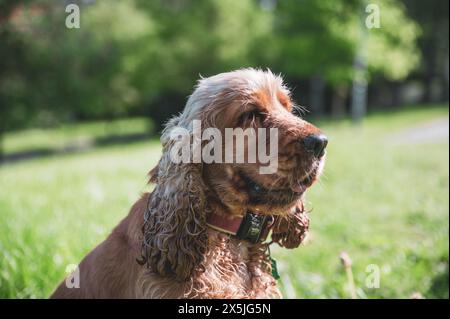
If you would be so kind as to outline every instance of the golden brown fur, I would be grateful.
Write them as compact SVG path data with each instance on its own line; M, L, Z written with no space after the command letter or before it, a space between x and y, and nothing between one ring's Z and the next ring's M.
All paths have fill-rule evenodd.
M323 159L318 160L309 155L297 141L320 131L310 124L292 115L292 103L281 79L270 72L247 69L222 74L202 80L189 100L183 113L169 121L162 135L163 154L157 166L150 173L151 182L155 184L154 192L143 195L133 206L128 216L114 229L109 237L86 256L79 265L80 275L80 288L66 288L64 280L53 294L52 298L269 298L280 297L268 258L268 243L251 244L207 227L205 218L212 212L225 215L242 215L248 211L277 216L272 235L272 241L286 248L295 248L302 242L308 228L309 221L302 204L303 193L317 178L323 166ZM168 137L172 128L181 127L191 130L190 122L194 119L200 119L205 128L214 127L223 131L225 127L276 127L280 130L279 169L275 174L263 175L257 173L261 163L245 164L204 164L200 163L176 164L169 159L173 141ZM245 175L270 190L263 196L254 195L244 180ZM303 189L295 192L290 189Z

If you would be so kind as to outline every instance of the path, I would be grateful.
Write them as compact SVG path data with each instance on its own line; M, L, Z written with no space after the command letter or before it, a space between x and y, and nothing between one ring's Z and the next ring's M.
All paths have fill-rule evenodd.
M430 143L441 142L441 141L449 138L449 120L447 116L446 118L442 118L429 122L408 128L394 134L390 137L393 142L399 144L413 144Z

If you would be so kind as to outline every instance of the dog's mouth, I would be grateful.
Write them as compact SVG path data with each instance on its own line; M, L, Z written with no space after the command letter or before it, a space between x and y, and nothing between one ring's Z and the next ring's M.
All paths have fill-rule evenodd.
M290 198L295 199L302 196L306 189L311 186L316 178L317 173L317 169L313 169L312 171L307 174L301 179L295 182L289 183L289 186L284 187L268 186L263 186L262 183L256 181L244 173L240 173L242 178L246 184L247 188L252 196L261 198L265 196L276 197L278 195L282 197L286 197Z

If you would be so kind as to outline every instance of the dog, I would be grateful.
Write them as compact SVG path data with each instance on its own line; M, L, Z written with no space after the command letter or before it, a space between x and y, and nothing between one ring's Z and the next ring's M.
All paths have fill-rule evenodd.
M304 239L309 227L309 217L303 206L305 191L319 178L325 163L327 139L318 128L295 115L296 108L281 77L269 71L249 68L238 70L200 79L181 114L168 121L161 137L163 152L157 166L149 172L150 182L155 185L153 192L143 194L111 234L82 260L78 267L80 288L69 288L64 280L57 288L50 298L282 298L276 282L275 271L269 249L273 243L288 249L297 248ZM228 128L278 129L277 171L261 175L260 170L263 165L260 161L239 163L173 162L176 141L172 135L174 129L181 128L192 136L194 119L201 122L202 131L212 127L222 133Z

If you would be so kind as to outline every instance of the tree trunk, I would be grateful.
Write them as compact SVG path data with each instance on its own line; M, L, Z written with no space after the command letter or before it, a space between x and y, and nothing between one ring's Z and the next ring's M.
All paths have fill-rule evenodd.
M365 19L364 8L361 8L360 13L360 19L359 36L357 44L357 48L355 54L353 66L354 71L352 91L351 113L353 121L357 122L361 121L366 114L367 110L367 85L368 87L367 78L367 36L368 30L365 25Z
M3 160L4 156L4 144L3 142L4 140L3 134L0 130L0 164Z
M333 118L340 118L346 115L346 102L348 95L348 86L345 84L342 85L338 85L333 91L333 95L331 109L331 114Z
M449 99L449 56L448 45L447 47L447 52L446 56L447 56L445 63L445 65L442 76L444 85L442 95L442 101L448 101Z
M319 116L324 114L324 95L325 83L323 78L322 75L314 75L310 80L310 91L311 89L310 104L311 114L314 116Z
M404 104L404 101L401 92L401 86L398 82L394 82L390 85L392 92L392 107L396 107L400 106Z

